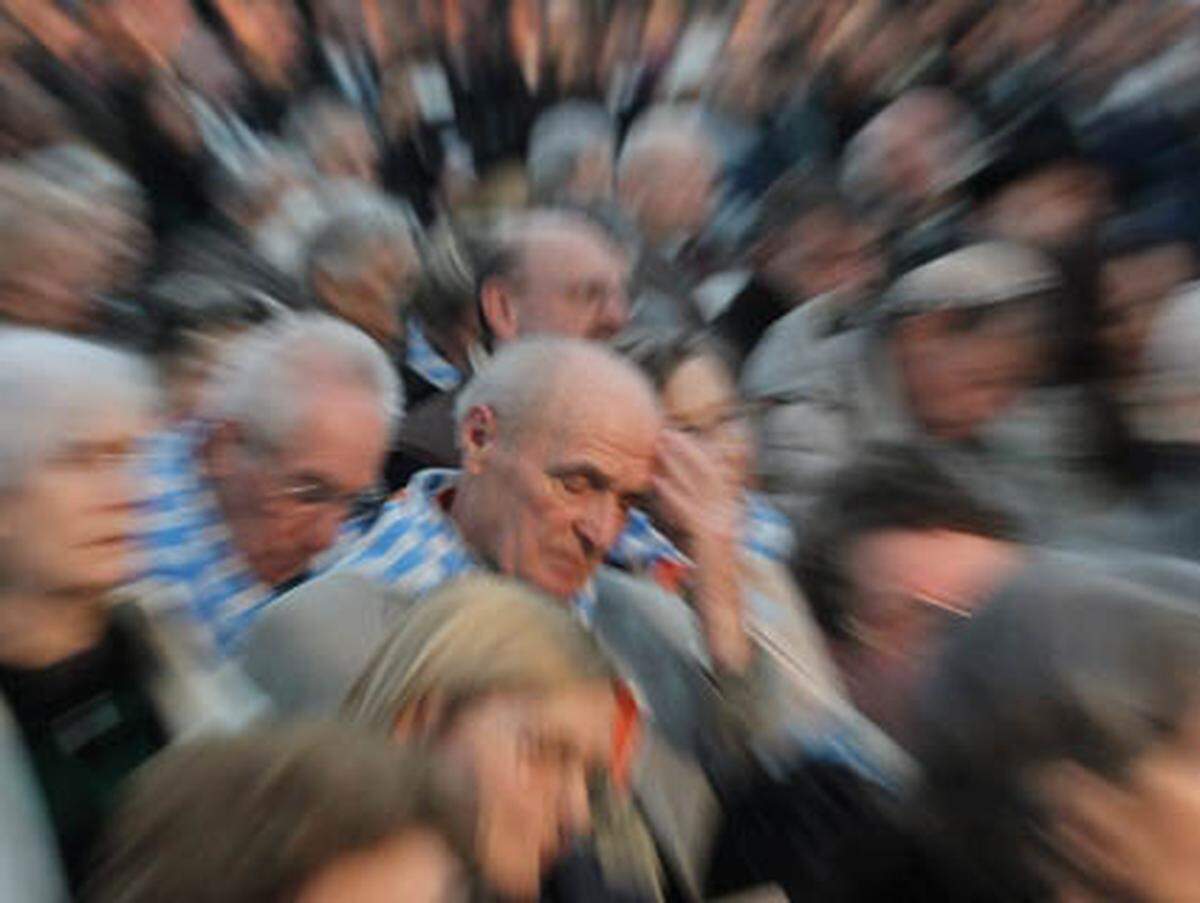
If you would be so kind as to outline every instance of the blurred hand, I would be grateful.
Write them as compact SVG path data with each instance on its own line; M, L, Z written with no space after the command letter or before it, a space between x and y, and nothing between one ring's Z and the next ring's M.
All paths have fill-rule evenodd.
M674 430L665 430L660 438L654 485L656 512L665 522L667 529L689 555L693 555L697 544L736 543L739 517L739 500L735 488L728 479L722 462L696 439Z
M738 530L740 518L739 497L727 478L720 460L695 440L675 431L666 430L660 439L654 487L658 514L694 564L690 601L699 617L712 660L716 667L739 674L751 663L752 647L743 627L743 606L740 583Z

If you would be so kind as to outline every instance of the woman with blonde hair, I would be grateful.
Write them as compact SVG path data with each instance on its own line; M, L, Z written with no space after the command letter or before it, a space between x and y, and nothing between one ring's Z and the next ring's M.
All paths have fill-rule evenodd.
M408 610L350 692L342 711L353 721L400 741L430 747L443 759L472 775L480 801L475 850L483 877L495 893L506 898L581 899L568 885L580 884L590 899L658 899L659 872L652 841L624 794L637 727L637 706L600 647L570 612L521 583L495 577L473 576L449 585ZM559 867L549 888L542 883L556 863ZM597 881L614 893L596 896Z

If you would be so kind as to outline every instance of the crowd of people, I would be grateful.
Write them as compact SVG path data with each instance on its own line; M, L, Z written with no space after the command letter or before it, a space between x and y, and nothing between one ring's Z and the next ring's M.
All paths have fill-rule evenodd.
M1200 897L1200 8L1181 0L0 0L0 900L16 903L351 903L539 900L572 903L733 900L1183 903Z

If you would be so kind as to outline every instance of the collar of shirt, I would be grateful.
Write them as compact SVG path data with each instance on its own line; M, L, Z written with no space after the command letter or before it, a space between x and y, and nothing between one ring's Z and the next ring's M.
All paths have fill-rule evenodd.
M279 586L267 585L256 576L236 546L213 487L198 458L199 446L207 436L207 425L194 420L149 438L141 461L145 490L138 504L138 539L144 558L142 578L170 593L212 638L217 651L229 654L265 606L298 581ZM316 558L306 576L322 571L339 556L343 547L361 532L361 526L347 522L335 546Z
M386 504L371 529L358 540L332 569L340 571L353 571L409 594L422 596L463 574L484 570L486 566L468 547L445 508L458 483L460 471L435 469L422 471L413 476L406 488ZM595 585L590 581L570 602L585 624L590 624L596 605Z
M408 317L406 329L406 342L405 363L415 372L432 385L444 392L454 391L463 381L463 376L459 369L447 361L431 344L415 317Z

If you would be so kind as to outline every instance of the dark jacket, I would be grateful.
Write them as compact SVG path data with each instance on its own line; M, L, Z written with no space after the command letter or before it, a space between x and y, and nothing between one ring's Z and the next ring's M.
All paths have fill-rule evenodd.
M734 298L722 313L711 322L710 328L731 356L730 361L738 371L769 328L795 305L786 298L755 275Z

